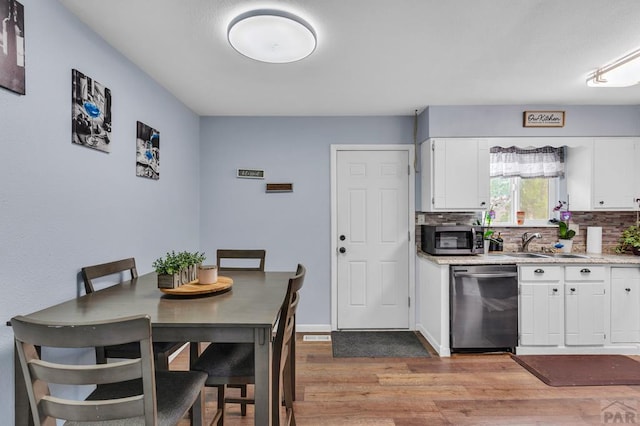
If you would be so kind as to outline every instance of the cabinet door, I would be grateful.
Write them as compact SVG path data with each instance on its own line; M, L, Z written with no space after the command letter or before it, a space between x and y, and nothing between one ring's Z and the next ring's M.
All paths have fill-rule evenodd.
M423 204L431 202L430 210L479 210L486 209L489 205L489 149L487 140L471 139L435 139L430 141L430 160L431 173L424 173L424 163L423 168L424 176L429 176L431 182L422 182L431 188L431 199L423 200Z
M640 150L638 139L634 138L620 138L602 139L594 140L593 171L593 208L600 210L631 210L637 207L635 200L639 196L637 187L638 177L637 167Z
M565 339L566 345L603 345L605 340L604 325L604 304L605 284L602 282L591 282L587 283L565 283Z
M519 309L520 325L520 342L520 346L557 346L562 344L562 320L563 294L559 282L555 283L520 283L520 305Z
M611 343L636 343L640 342L640 268L634 267L626 268L612 268L611 273Z

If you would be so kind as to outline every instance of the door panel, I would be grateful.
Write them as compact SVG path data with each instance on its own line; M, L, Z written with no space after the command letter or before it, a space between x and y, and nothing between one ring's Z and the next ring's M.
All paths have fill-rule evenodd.
M409 161L407 151L337 151L337 236L344 235L345 241L338 240L338 247L344 249L344 253L337 252L337 277L338 329L409 328L409 253L411 245L409 241L409 178L408 173Z

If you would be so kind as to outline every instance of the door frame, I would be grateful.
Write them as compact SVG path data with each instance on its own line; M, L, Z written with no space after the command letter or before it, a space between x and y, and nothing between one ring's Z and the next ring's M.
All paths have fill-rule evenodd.
M409 240L408 267L409 287L408 292L411 302L409 308L409 330L415 330L415 309L417 301L415 282L415 261L416 253L415 230L415 163L411 160L415 160L415 147L411 144L358 145L345 144L330 145L331 153L331 215L330 236L331 280L331 330L336 332L338 319L337 280L337 253L338 247L337 236L337 157L339 151L404 151L408 153L409 174L408 201L408 214Z

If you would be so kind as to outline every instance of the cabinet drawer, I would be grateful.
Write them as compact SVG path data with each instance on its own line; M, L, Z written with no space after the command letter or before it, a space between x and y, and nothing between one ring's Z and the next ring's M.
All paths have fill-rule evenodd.
M562 277L562 267L547 265L531 265L529 266L519 266L519 277L521 281L538 282L561 281Z
M605 281L605 266L583 265L581 266L565 266L565 280L568 281Z

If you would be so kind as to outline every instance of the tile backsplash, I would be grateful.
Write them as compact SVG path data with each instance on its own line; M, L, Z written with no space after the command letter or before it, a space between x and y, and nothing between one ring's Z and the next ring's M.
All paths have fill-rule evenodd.
M637 222L638 212L604 212L590 211L580 212L572 211L571 224L578 224L579 232L573 239L573 252L586 252L587 226L602 226L602 254L614 254L616 246L623 230ZM547 248L552 247L557 240L557 227L529 227L525 226L495 227L495 231L500 233L504 241L504 251L517 251L521 241L521 237L524 232L538 232L542 235L542 239L534 239L529 246L529 251L540 251L543 247ZM436 225L444 223L473 224L480 214L472 212L448 212L446 213L416 213L424 216L426 225ZM421 240L421 229L419 224L416 228L416 240L419 247Z

